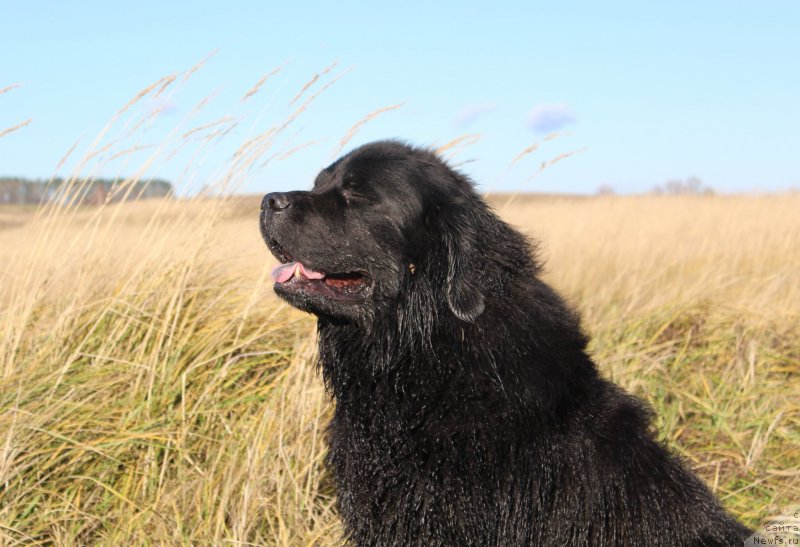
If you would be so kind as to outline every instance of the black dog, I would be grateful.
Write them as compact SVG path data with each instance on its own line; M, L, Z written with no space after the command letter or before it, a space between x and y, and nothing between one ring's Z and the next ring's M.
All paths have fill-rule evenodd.
M488 545L563 546L654 545L737 546L751 533L723 510L705 485L651 435L648 407L601 377L585 351L587 342L576 316L553 290L537 278L538 267L525 238L498 218L475 192L470 182L431 152L391 141L368 144L341 158L319 174L312 191L267 194L262 204L261 231L271 251L283 264L273 272L276 292L293 305L317 315L322 374L337 403L329 431L329 464L337 486L339 508L348 539L359 545Z

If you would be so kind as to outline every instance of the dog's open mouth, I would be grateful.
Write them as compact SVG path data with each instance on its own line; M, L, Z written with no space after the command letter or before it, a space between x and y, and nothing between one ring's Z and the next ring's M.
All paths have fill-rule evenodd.
M276 266L272 272L272 279L281 290L292 293L314 294L333 299L347 301L355 301L360 300L364 297L371 285L368 277L364 274L359 272L341 273L325 273L308 268L299 262L292 261Z

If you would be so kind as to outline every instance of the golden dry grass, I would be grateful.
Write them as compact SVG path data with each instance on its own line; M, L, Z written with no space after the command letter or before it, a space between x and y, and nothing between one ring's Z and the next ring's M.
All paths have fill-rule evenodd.
M338 545L340 528L333 507L334 493L323 469L323 430L331 408L313 366L313 320L288 309L273 296L267 274L273 262L261 243L257 228L258 198L167 200L48 212L0 232L0 334L0 534L7 543L199 544ZM733 511L752 524L800 498L799 450L800 370L800 262L800 195L749 197L669 197L535 198L496 196L492 201L505 218L540 240L549 280L582 310L600 369L658 408L658 426L670 444L686 457Z

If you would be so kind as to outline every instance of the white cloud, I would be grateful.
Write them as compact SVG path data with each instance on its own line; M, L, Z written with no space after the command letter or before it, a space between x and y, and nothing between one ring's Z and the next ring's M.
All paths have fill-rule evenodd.
M151 114L157 114L160 116L170 115L176 113L178 109L177 105L173 102L164 97L158 97L156 98L151 98L148 102L148 108Z
M552 104L539 104L534 107L529 114L527 119L526 126L537 132L544 133L555 131L567 125L576 121L576 116L570 107L565 103L556 103Z
M454 119L453 123L457 128L462 129L466 128L471 125L482 116L496 109L496 103L492 102L486 102L484 103L477 103L464 106Z

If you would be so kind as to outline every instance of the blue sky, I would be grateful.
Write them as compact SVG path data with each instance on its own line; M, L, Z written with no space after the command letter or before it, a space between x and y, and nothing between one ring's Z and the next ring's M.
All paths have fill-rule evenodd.
M277 156L265 166L248 171L243 192L309 187L317 170L333 159L343 137L356 122L380 108L403 104L364 123L343 150L377 138L398 137L422 145L441 145L465 134L476 135L452 159L484 189L515 191L593 192L606 183L620 192L646 191L665 180L696 176L720 191L779 190L800 186L800 3L792 1L594 2L421 2L365 3L343 2L57 2L0 0L3 52L0 56L0 89L19 82L20 86L0 95L0 131L31 118L31 124L0 139L0 174L43 178L68 172L110 118L140 90L161 77L186 71L214 50L218 52L185 83L156 98L144 97L109 138L121 136L141 116L158 109L158 119L128 141L146 148L164 142L176 125L183 124L176 134L227 115L237 123L223 141L158 160L146 172L195 186L216 180L237 146L287 118L309 96L329 82L336 80L288 127L265 157ZM147 151L122 162L112 159L90 171L110 176L126 174L144 162ZM257 81L277 67L283 67L246 101L241 98ZM304 84L333 64L295 104L289 104ZM573 151L581 151L538 172L541 163ZM58 162L77 141L75 156L60 168ZM537 142L540 147L511 164L521 151ZM203 97L211 97L199 114L190 114ZM562 132L557 138L543 140L552 131Z

